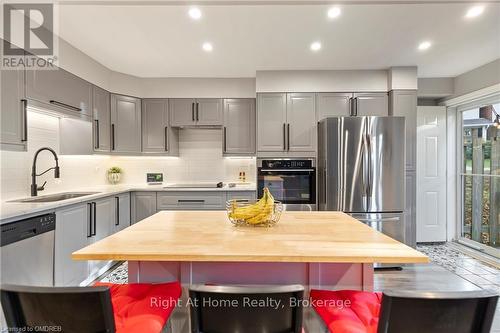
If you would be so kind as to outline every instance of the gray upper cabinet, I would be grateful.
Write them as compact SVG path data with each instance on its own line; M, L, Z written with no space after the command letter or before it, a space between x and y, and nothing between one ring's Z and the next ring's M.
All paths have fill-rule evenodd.
M361 116L389 116L388 97L388 93L354 93L354 105L353 107L354 115Z
M351 105L352 93L319 93L316 95L316 99L317 117L318 121L328 117L349 116L351 112Z
M284 151L286 147L286 115L287 109L286 93L264 93L258 95L257 120L257 150L264 152L275 152Z
M405 116L406 132L406 166L407 170L416 170L416 143L417 121L417 91L413 90L398 90L390 92L390 115L395 116Z
M20 68L17 70L0 70L1 90L0 137L0 142L2 150L26 151L27 143L27 108L25 97L25 89L24 70Z
M89 117L91 117L92 85L88 82L60 68L52 70L26 70L26 95L28 99L34 100L48 105L60 112Z
M315 151L316 145L316 128L315 105L315 93L292 93L287 95L287 151L304 152L308 152Z
M121 153L137 153L141 151L141 100L137 98L127 96L112 94L111 97L111 148L112 152Z
M234 154L255 154L256 117L255 108L255 99L224 99L224 114L223 137L223 153L227 155Z
M110 152L111 148L111 135L110 131L111 127L111 118L110 109L111 105L109 92L96 86L93 86L93 135L94 151L103 152Z
M142 151L146 153L154 153L172 155L178 154L178 129L169 127L169 106L168 99L143 99L142 104Z
M186 126L218 126L222 125L223 119L223 107L221 99L170 99L170 122L171 126L179 127Z

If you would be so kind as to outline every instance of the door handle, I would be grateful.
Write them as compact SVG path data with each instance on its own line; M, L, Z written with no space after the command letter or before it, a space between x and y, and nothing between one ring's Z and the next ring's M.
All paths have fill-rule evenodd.
M168 126L165 126L164 130L165 140L165 151L168 151Z
M22 142L26 142L28 139L28 134L27 115L27 106L28 102L27 99L21 99L22 108L23 122L23 131L21 140Z
M178 203L204 203L205 201L206 200L200 199L178 199Z
M286 150L286 123L283 123L283 150L287 151Z
M115 226L119 226L120 222L120 214L119 201L119 197L115 197L116 203L116 213Z
M199 104L200 103L196 102L196 121L199 121Z
M92 236L96 236L96 203L94 202L92 203L93 207L93 226L94 228Z
M195 119L195 109L194 104L195 104L193 101L192 106L192 120L194 123Z
M99 120L97 119L94 120L95 124L96 136L95 135L96 141L96 143L94 148L97 149L98 149L100 144L99 143Z
M115 128L114 124L111 125L112 139L112 150L115 150Z
M226 128L224 125L223 130L223 151L226 152L227 150L226 135Z
M82 109L71 105L67 104L54 100L50 100L49 103L57 106L67 108L78 112L82 111Z
M287 151L290 151L290 124L287 124Z
M88 222L87 229L87 238L90 238L92 235L92 205L91 203L87 203Z

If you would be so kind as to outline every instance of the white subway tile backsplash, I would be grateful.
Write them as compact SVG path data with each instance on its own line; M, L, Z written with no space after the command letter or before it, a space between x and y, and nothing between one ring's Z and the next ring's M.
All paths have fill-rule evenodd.
M59 155L59 164L61 168L61 179L54 179L52 171L36 179L40 185L46 180L46 193L71 190L80 187L102 185L107 184L106 171L112 166L118 166L123 169L122 182L131 184L146 183L146 172L162 172L166 182L172 183L179 182L199 182L238 181L239 171L246 172L247 181L255 182L256 176L256 163L255 158L223 158L220 129L181 129L179 135L179 143L180 155L177 159L173 157L111 156L103 155L79 156ZM20 152L0 151L0 200L7 200L17 197L29 196L29 189L31 181L31 166L34 152L42 147L49 147L53 149L59 154L59 118L28 111L28 152ZM36 169L41 172L54 165L54 160L50 152L44 152L39 155Z

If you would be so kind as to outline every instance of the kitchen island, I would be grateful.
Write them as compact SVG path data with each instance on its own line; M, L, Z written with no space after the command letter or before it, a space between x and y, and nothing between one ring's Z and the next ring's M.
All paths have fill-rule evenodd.
M73 260L107 260L128 261L128 283L146 283L180 281L184 288L181 304L187 304L187 288L193 284L281 285L286 284L302 284L305 288L307 296L311 288L373 290L373 263L424 263L429 261L425 255L380 233L342 212L284 212L278 224L273 227L235 227L229 222L225 211L162 211L113 235L73 253ZM190 332L189 308L180 306L173 312L170 322L173 332ZM304 326L307 332L320 332L322 324L311 308L306 308L304 314Z
M129 262L129 282L155 282L177 280L186 285L201 283L236 284L302 284L309 288L343 288L371 290L373 279L373 263L417 263L428 262L428 258L421 253L380 233L342 212L284 212L278 224L272 228L262 227L235 227L228 220L225 211L162 211L113 235L73 253L74 260L121 260Z

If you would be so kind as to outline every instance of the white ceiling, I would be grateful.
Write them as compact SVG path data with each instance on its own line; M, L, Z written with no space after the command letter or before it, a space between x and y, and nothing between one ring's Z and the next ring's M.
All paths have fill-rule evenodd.
M338 19L329 20L326 15L328 5L267 5L201 6L203 16L198 22L188 18L188 6L162 5L129 6L113 5L60 5L59 35L71 44L112 70L141 77L254 77L257 70L342 69L383 69L391 66L418 65L419 77L456 76L500 57L500 3L489 3L481 16L471 20L463 19L470 4L399 4L359 5L351 4L342 6L342 14ZM422 40L432 40L433 46L425 52L418 52L417 47ZM322 42L322 49L316 53L311 52L308 45L317 40ZM209 40L215 49L210 53L204 52L200 45Z

